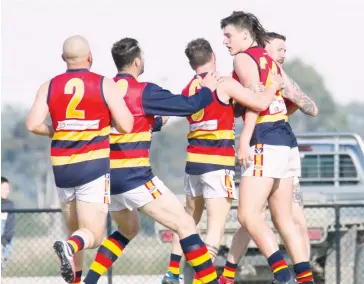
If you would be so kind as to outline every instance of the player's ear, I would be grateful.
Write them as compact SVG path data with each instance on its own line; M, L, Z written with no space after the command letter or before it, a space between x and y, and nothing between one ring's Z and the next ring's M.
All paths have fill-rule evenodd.
M93 60L92 55L90 52L87 59L87 61L92 65Z
M141 64L141 60L138 56L134 61L134 65L138 70Z
M64 55L62 54L61 56L63 61L66 62Z
M243 32L243 36L244 40L247 40L248 36L250 35L248 30L246 29L244 29Z
M213 61L215 64L216 62L216 56L215 52L212 53Z

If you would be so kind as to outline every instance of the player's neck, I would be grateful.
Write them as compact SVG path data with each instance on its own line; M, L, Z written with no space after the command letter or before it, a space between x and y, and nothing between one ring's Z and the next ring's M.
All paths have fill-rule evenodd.
M257 42L252 39L244 48L242 48L240 52L244 52L250 48L253 47L258 46Z
M204 65L199 67L195 70L196 72L196 74L201 74L211 72L216 72L215 68L216 69L213 65L214 64L208 63Z
M252 41L251 45L247 48L249 48L253 47L258 46L257 42L256 41Z
M126 68L121 70L117 73L120 74L127 74L131 75L136 79L137 79L139 75L138 72L138 71L128 68Z
M67 70L83 69L88 69L88 70L90 69L90 65L88 64L82 63L84 64L67 64Z

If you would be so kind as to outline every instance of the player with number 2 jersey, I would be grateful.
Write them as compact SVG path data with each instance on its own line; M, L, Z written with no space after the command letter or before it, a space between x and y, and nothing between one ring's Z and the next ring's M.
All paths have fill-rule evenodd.
M27 128L35 134L48 136L52 138L51 149L51 158L57 191L61 204L62 212L67 224L69 238L65 241L56 241L53 248L60 260L61 275L67 283L80 283L81 273L83 264L82 250L98 247L101 243L104 233L110 193L109 188L110 148L109 141L112 117L116 127L119 131L130 132L133 124L133 118L120 94L120 90L113 80L104 77L90 71L92 63L92 56L88 42L82 36L73 36L65 40L63 47L63 59L67 64L67 71L55 77L41 86L27 119ZM53 125L44 124L49 112Z

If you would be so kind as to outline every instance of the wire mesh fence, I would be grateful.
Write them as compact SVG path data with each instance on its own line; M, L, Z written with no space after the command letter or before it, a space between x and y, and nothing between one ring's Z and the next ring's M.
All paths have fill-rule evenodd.
M315 274L315 283L332 284L364 284L364 204L351 204L347 205L306 206L305 210L311 242L311 259ZM14 284L21 283L65 283L59 275L59 268L57 259L52 247L54 240L65 239L67 235L61 212L57 210L14 210L2 213L16 214L16 222L15 235L8 251L8 258L2 260L2 283ZM128 246L122 256L99 282L103 284L120 283L161 283L162 278L168 267L170 251L171 232L159 228L152 220L142 215L142 231ZM236 278L236 283L270 283L272 276L265 260L256 248L252 245L240 263ZM229 223L237 222L236 212L232 209L227 222L227 231L224 244L215 263L217 270L221 273L226 257L233 232L229 231ZM96 253L96 249L86 251L83 269L85 275ZM116 229L115 225L109 220L106 232L111 233ZM186 274L184 283L190 283ZM202 235L205 229L201 227Z

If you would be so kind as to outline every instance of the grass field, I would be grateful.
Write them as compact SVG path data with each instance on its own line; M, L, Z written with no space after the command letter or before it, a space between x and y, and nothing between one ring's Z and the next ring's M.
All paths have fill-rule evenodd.
M44 284L65 284L61 277L13 277L11 278L6 278L2 279L2 284ZM131 276L113 276L113 283L137 284L141 283L152 284L160 284L162 276L160 275L135 275ZM101 284L107 284L107 277L102 277L98 283Z
M2 277L34 277L55 276L59 276L59 270L58 261L52 247L54 239L50 237L29 237L25 238L16 238L14 242L14 247L11 255L6 263L2 273ZM163 275L168 267L170 249L169 245L163 245L159 243L152 237L143 237L142 236L133 240L128 246L122 256L113 267L113 275ZM85 255L84 272L89 267L96 253L96 250L88 250ZM17 283L15 279L8 283Z

